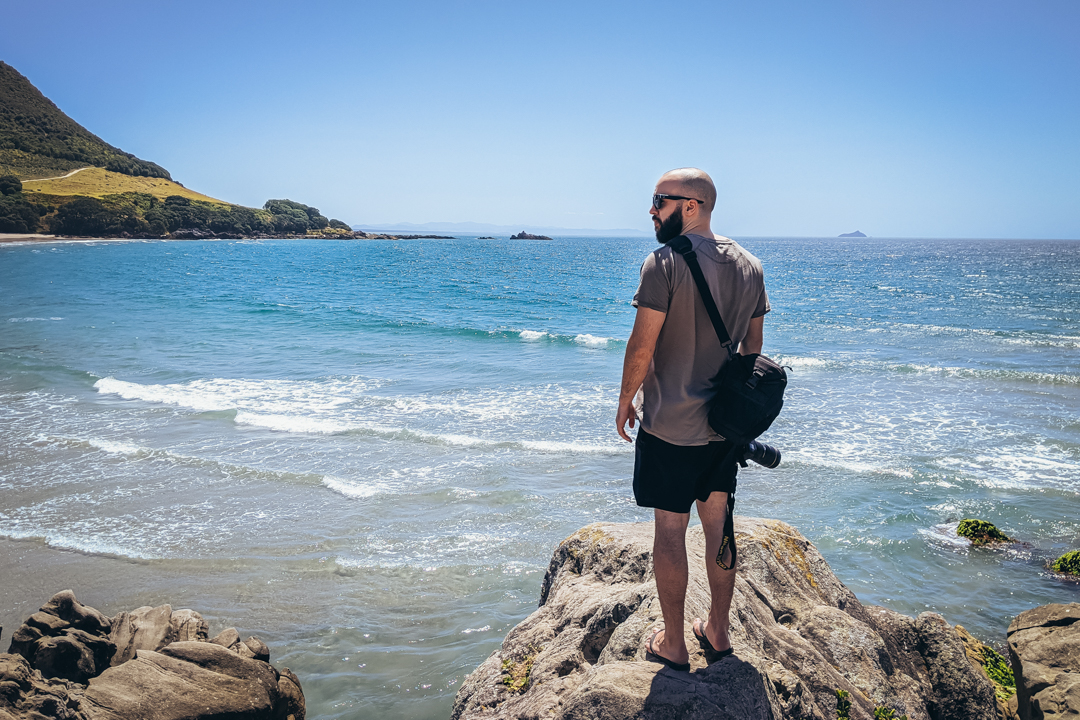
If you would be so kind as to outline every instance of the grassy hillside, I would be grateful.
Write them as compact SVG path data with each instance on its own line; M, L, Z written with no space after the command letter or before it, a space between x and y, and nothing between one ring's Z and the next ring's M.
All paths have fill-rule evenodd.
M131 176L152 177L170 179L169 173L157 164L142 160L101 140L66 115L13 67L0 60L0 175L11 174L23 179L57 176L79 167L92 166Z
M88 168L75 171L67 177L39 180L23 180L23 192L59 196L79 195L98 198L125 193L142 193L163 200L170 196L179 196L189 199L223 205L227 203L188 189L177 183L164 178L138 177L113 172L98 168Z
M0 233L45 232L76 236L107 237L211 237L354 236L347 224L325 217L314 207L284 199L269 200L259 209L230 204L188 189L175 182L164 168L114 148L70 119L11 66L0 61Z

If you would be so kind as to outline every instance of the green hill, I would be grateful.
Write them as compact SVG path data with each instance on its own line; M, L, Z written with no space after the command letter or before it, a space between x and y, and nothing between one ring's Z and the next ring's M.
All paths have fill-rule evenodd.
M0 174L14 174L23 180L60 175L79 167L92 166L127 175L170 179L169 173L159 165L140 159L101 140L66 115L12 66L0 60Z
M138 158L104 142L63 113L12 66L0 61L0 233L24 234L37 232L92 237L284 237L307 236L331 237L358 236L343 222L325 217L316 208L285 199L268 200L260 210L223 202L190 190L171 180L170 174L161 166Z

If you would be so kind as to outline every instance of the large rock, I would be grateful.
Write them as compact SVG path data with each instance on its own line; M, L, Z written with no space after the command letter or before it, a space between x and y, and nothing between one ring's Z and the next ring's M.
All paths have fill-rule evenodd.
M912 720L996 720L998 714L992 685L969 661L959 634L938 615L926 612L914 619L880 607L863 606L832 572L816 548L795 529L779 521L736 517L735 525L740 554L732 614L734 655L710 664L686 626L692 673L679 673L644 659L645 632L662 620L651 566L652 524L593 524L574 534L556 549L541 589L540 608L512 630L499 648L464 681L453 707L453 720L480 718L555 718L561 720L696 718L752 720L834 720L838 688L850 693L852 720L870 720L878 707L889 707ZM698 527L687 535L691 571L687 600L687 618L706 615L710 598L704 570L704 536Z
M111 666L117 666L133 658L138 650L157 651L176 641L206 641L208 636L208 625L198 613L187 609L173 611L170 605L164 605L154 608L145 606L129 612L121 612L111 620L110 639L116 646L116 652L112 659Z
M110 620L96 610L80 604L71 590L66 590L57 594L13 633L8 652L21 655L45 677L63 678L75 682L84 683L108 667L117 647L109 638L111 626Z
M305 702L299 680L287 668L279 671L269 664L270 650L255 636L242 641L232 627L208 641L207 622L194 610L172 610L169 605L123 612L111 619L79 603L71 591L63 591L33 615L14 633L9 654L0 654L0 720L54 718L76 720L305 720Z
M1080 718L1080 603L1044 605L1020 614L1010 624L1007 635L1010 658L1016 682L1018 714L1022 720Z
M90 720L131 720L138 718L161 720L180 720L186 718L211 720L303 720L304 714L303 701L296 702L299 683L290 672L280 673L267 663L243 657L214 643L193 641L172 643L159 652L139 650L133 660L107 670L100 676L91 680L82 698L81 707Z
M0 654L0 720L55 718L59 720L89 720L79 708L73 694L79 687L65 680L44 678L39 671L35 670L23 656L16 654Z

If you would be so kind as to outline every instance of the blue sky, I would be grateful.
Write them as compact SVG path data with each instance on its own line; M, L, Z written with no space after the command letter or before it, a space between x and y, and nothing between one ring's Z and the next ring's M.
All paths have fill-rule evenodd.
M1074 0L887 2L548 2L527 2L49 2L7 3L0 31L0 58L13 65L73 118L112 144L162 165L187 186L231 202L259 206L268 198L289 197L351 223L459 221L570 227L651 229L646 210L654 181L666 169L693 164L711 172L721 192L713 229L729 235L833 235L858 229L875 236L1080 238L1080 4Z

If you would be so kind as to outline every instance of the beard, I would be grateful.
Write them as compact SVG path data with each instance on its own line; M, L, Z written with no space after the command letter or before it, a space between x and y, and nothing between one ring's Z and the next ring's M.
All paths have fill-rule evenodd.
M658 243L665 244L674 238L682 234L683 228L683 219L682 208L680 205L668 218L660 223L655 232Z

